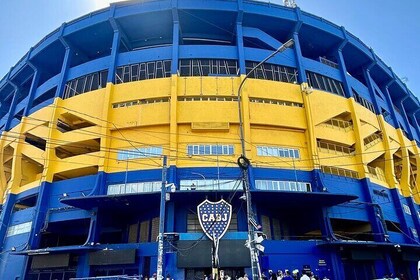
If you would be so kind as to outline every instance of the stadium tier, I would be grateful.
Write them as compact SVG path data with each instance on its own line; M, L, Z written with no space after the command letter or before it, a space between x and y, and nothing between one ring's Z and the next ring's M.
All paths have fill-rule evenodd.
M161 185L171 186L165 204L163 274L177 280L202 279L212 271L211 241L203 232L196 208L206 199L214 203L222 199L232 206L230 224L219 245L220 268L232 277L251 274L250 250L244 245L248 237L248 226L254 226L265 239L258 260L262 272L299 269L334 280L372 279L403 272L409 280L417 276L417 262L420 258L420 176L420 153L419 101L393 71L371 49L344 28L302 10L259 1L243 0L145 0L121 2L64 24L41 40L0 80L0 194L2 198L0 279L48 280L121 275L151 277L157 270ZM243 194L242 172L236 161L245 152L250 162L245 178L249 185L255 217L249 220ZM273 53L290 38L294 45ZM273 58L259 65L271 53Z

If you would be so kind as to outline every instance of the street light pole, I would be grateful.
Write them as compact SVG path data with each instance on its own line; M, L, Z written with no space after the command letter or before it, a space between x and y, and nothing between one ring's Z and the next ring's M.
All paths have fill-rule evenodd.
M252 206L250 188L249 184L248 169L250 162L246 157L246 152L244 136L244 132L242 110L242 99L241 95L243 86L245 82L252 73L259 67L268 60L273 57L277 54L282 52L293 45L294 43L293 39L290 39L271 54L255 66L249 72L241 82L239 86L237 95L238 99L238 111L239 119L240 135L241 147L242 155L238 159L238 164L242 171L243 190L246 198L247 210L248 239L247 245L249 246L251 262L252 279L257 280L261 279L261 272L258 257L258 253L256 248L254 227L255 223L254 212L253 214Z
M161 191L160 206L159 227L158 244L158 248L157 271L157 279L160 280L164 279L163 271L164 253L164 236L165 216L165 212L166 208L165 207L166 201L167 167L167 158L166 154L163 158L162 181Z

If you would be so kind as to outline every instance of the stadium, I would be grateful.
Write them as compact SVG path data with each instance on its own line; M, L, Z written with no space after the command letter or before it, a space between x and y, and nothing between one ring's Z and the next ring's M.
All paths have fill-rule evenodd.
M251 274L250 250L244 245L248 238L250 223L242 185L243 173L236 160L245 153L250 162L246 174L256 226L263 233L265 252L259 254L258 262L262 272L290 269L309 270L321 277L332 279L372 279L403 272L409 280L417 276L417 262L420 258L419 232L420 228L420 179L417 175L420 158L419 101L394 72L371 49L344 28L300 9L251 0L145 0L121 2L61 25L28 51L0 81L0 188L2 196L0 274L2 279L42 280L124 275L149 277L157 271L159 227L162 207L164 215L163 274L175 279L202 279L211 272L211 241L202 231L196 207L206 199L216 202L223 199L232 205L230 225L220 242L220 267L232 277ZM161 185L171 186L161 208ZM273 53L292 38L294 45Z

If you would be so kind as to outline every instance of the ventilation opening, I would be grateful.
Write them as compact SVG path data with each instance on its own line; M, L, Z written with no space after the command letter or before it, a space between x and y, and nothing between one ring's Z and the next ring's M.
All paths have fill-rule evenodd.
M90 167L85 167L61 172L54 174L53 178L53 182L55 182L74 178L91 175L94 175L98 173L98 166L88 166Z
M21 121L24 113L24 109L21 110L15 114L14 118L15 118L20 121Z
M417 176L417 162L414 154L410 151L407 152L409 152L410 166L410 187L412 194L417 194L418 191L417 190L416 180Z
M65 133L71 131L88 127L95 126L95 124L75 115L70 113L63 113L59 118L57 122L57 128L60 132Z
M337 154L345 154L350 155L354 154L355 150L354 145L348 146L350 145L345 145L341 143L328 140L324 139L317 139L317 142L318 150L323 152Z
M88 140L85 141L75 142L65 145L60 146L55 148L56 156L61 159L72 157L74 156L86 154L99 151L100 149L100 138Z
M382 181L386 182L385 174L384 169L385 171L385 157L383 153L382 155L377 158L369 163L368 164L367 166L368 172L370 175L372 177Z
M7 182L9 182L11 178L11 174L13 161L14 148L13 148L10 146L6 146L3 151L3 166L4 172L6 179Z
M28 208L35 207L37 202L38 195L37 194L19 200L15 203L13 208L13 212L17 212Z
M399 223L388 220L385 220L385 222L387 230L388 231L394 232L401 233L401 227Z
M399 184L400 182L401 184L401 179L403 167L402 162L402 153L400 148L398 151L393 154L394 170L394 175Z
M272 51L273 49L274 48L257 38L245 37L244 37L243 43L245 48L253 48L264 49Z
M350 220L340 219L336 219L332 218L331 223L335 236L336 236L344 240L372 241L374 240L374 235L370 223L361 221Z
M43 165L37 162L25 155L22 156L21 170L22 174L22 178L21 185L24 185L31 182L42 179L41 178L44 167Z
M383 141L383 135L381 131L376 131L376 132L364 138L364 143L365 149L367 149Z
M82 219L80 220L65 221L59 222L49 223L46 229L41 234L41 242L40 247L42 248L63 246L82 245L87 240L89 229L90 223L90 219Z
M44 151L46 150L46 140L42 138L29 133L26 133L25 136L25 142L34 146Z

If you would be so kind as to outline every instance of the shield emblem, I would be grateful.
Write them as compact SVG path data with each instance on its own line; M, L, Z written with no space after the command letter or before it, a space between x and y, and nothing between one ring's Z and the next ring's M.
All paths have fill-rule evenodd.
M207 199L197 206L198 218L201 226L205 234L212 240L217 240L221 238L226 232L230 224L232 213L232 207L229 203L222 199L217 202L211 202Z

